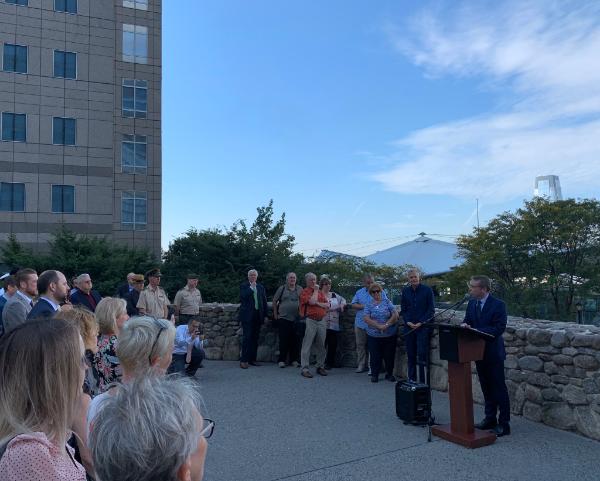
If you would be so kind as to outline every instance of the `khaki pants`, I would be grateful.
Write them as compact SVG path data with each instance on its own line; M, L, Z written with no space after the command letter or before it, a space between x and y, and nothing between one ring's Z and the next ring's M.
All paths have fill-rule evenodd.
M302 369L309 369L311 349L315 345L316 363L316 368L323 368L326 355L325 343L326 337L326 322L322 320L320 321L314 320L310 318L306 318L306 328L301 350L301 363Z
M368 366L368 353L367 348L368 336L367 331L358 327L355 327L355 335L357 355L358 364L358 368L363 369Z

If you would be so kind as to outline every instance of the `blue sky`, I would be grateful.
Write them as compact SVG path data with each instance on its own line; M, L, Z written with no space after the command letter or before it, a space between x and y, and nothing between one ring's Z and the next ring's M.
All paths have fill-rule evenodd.
M596 196L600 169L600 68L596 53L600 50L600 8L592 1L442 2L323 0L181 0L163 2L163 246L193 226L199 229L230 225L238 219L253 220L257 208L273 198L276 213L286 212L288 232L296 236L297 250L310 255L325 247L362 256L411 239L418 233L453 235L470 232L476 221L473 211L479 198L481 223L505 210L515 208L532 195L535 175L560 174L564 196L583 197Z

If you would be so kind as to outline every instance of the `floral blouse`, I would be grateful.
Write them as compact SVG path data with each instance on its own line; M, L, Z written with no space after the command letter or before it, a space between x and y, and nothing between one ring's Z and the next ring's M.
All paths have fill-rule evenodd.
M116 355L117 336L113 335L104 335L99 335L97 344L98 350L94 357L92 366L94 377L98 380L98 384L94 394L100 394L106 391L111 383L120 381L122 376L122 371L119 360Z

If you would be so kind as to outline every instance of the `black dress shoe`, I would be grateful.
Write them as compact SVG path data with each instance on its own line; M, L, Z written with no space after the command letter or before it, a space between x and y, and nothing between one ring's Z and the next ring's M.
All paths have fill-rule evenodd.
M371 376L371 382L373 383L377 383L379 380L378 376Z
M497 425L497 421L494 419L486 418L473 426L477 429L484 430L489 430L495 428Z
M493 431L496 435L498 437L509 435L511 434L510 425L507 423L503 424L498 424L498 425L494 427Z

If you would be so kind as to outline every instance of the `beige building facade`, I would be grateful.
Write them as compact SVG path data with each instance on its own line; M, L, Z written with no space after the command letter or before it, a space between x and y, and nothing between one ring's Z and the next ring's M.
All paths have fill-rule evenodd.
M116 242L148 247L158 255L161 243L161 0L0 0L0 44L2 65L0 71L0 243L13 232L19 241L34 248L43 248L55 230L62 225L77 233L104 236Z

